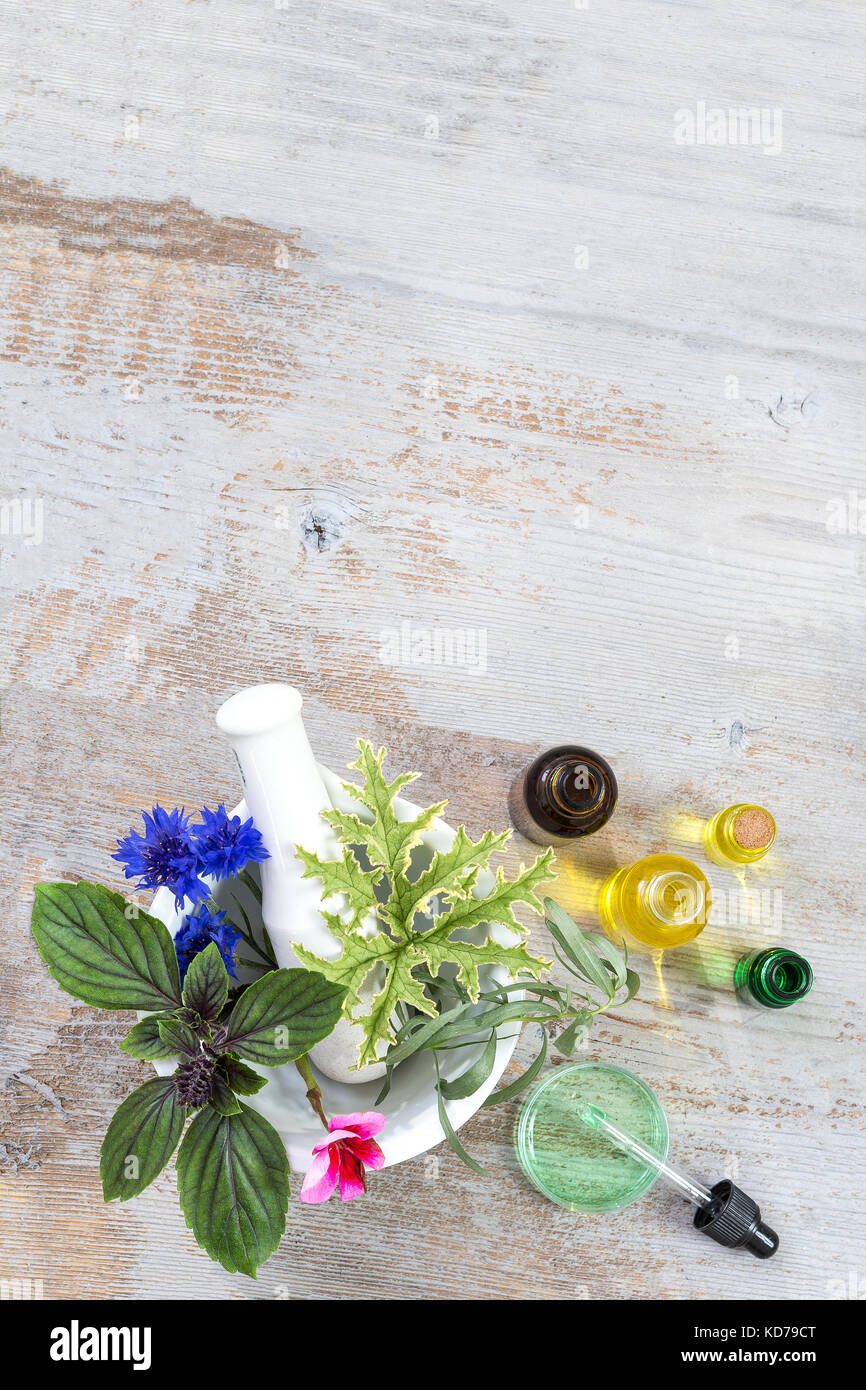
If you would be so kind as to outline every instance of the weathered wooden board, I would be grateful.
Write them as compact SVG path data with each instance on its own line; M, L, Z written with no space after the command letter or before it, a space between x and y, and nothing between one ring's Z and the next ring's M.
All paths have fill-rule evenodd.
M46 1298L826 1298L863 1295L863 1110L861 864L866 483L862 461L862 155L858 5L770 0L534 4L527 0L313 0L77 5L0 3L0 460L2 479L4 874L0 1276L42 1279ZM544 1202L521 1178L512 1149L513 1107L476 1117L464 1137L492 1174L477 1179L446 1149L377 1177L362 1204L291 1210L285 1242L254 1284L211 1265L183 1227L170 1174L128 1207L102 1205L97 1150L112 1109L147 1070L116 1050L126 1021L78 1006L53 987L28 936L33 882L76 873L118 884L110 848L144 804L234 796L236 771L212 724L218 702L241 684L277 677L302 686L315 749L332 767L348 761L358 733L388 743L395 765L424 769L418 798L449 796L451 818L475 830L504 823L508 783L532 750L576 736L611 758L621 781L621 806L607 830L560 860L560 899L591 923L593 889L610 866L669 845L699 855L700 818L737 797L765 801L782 827L778 851L744 880L712 869L717 918L698 943L659 963L645 957L640 998L598 1027L587 1053L631 1067L659 1091L670 1116L674 1155L711 1177L734 1171L782 1232L782 1251L767 1265L719 1251L692 1233L686 1208L660 1191L620 1218L579 1219ZM778 1015L745 1014L730 994L730 965L746 944L781 940L804 951L817 971L809 1002ZM782 146L677 144L676 113L700 104L781 112ZM384 664L383 635L405 623L417 631L468 629L486 647L475 665ZM757 923L741 922L743 885L759 895Z

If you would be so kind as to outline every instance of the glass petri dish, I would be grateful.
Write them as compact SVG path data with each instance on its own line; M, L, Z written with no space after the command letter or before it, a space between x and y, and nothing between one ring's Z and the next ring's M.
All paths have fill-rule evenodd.
M616 1149L610 1142L581 1122L577 1113L586 1102L599 1107L616 1123L665 1159L668 1151L669 1135L666 1117L657 1096L641 1079L625 1069L606 1064L586 1063L559 1067L535 1086L521 1108L517 1129L517 1153L523 1171L536 1188L554 1202L573 1211L591 1213L618 1210L641 1198L652 1186L657 1176L653 1169Z

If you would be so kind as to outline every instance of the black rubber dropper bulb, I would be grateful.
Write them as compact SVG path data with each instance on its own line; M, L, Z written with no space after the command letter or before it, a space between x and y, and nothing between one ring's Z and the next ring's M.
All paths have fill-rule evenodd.
M695 1211L694 1227L722 1245L731 1248L744 1247L758 1258L765 1259L771 1257L779 1247L779 1237L773 1229L761 1221L761 1212L757 1203L730 1180L726 1178L716 1183L710 1190L711 1202Z

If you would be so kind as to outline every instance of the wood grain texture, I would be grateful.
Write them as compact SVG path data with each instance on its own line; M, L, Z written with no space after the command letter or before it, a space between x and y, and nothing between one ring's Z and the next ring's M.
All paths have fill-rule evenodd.
M3 619L2 742L5 793L0 1276L42 1279L46 1298L535 1299L832 1298L864 1282L862 937L863 687L866 480L862 460L862 155L857 6L822 0L539 5L526 0L322 0L73 4L0 0L0 427ZM716 919L697 944L642 965L639 999L598 1026L586 1055L632 1067L660 1093L671 1123L674 1156L710 1177L732 1171L782 1233L782 1250L767 1266L699 1242L681 1203L659 1191L621 1218L578 1218L547 1203L521 1179L511 1143L515 1106L476 1116L463 1135L493 1176L477 1179L446 1149L378 1176L362 1204L291 1210L284 1243L254 1284L213 1267L183 1227L171 1173L125 1208L101 1203L96 1153L112 1109L147 1070L116 1049L127 1021L76 1005L49 980L28 933L34 882L77 874L120 885L109 850L143 805L234 797L236 770L212 723L217 704L242 683L284 678L305 689L308 731L323 762L346 764L358 733L388 743L394 765L423 769L417 799L450 798L449 818L475 831L504 824L508 784L532 751L569 736L600 748L620 776L621 805L607 829L559 861L559 898L589 924L599 879L613 865L668 846L700 857L700 819L736 798L768 804L780 825L779 849L746 877L711 869ZM729 992L730 967L744 946L780 940L805 952L817 974L809 1002L780 1014L745 1013ZM783 148L677 146L673 113L697 104L782 110ZM399 624L485 633L486 667L383 664L382 632ZM41 544L20 533L14 500L42 504ZM759 921L742 921L745 886Z

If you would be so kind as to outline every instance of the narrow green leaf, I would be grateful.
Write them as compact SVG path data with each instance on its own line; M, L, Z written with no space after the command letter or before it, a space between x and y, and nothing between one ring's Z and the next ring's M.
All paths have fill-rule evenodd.
M625 998L619 1003L623 1004L629 1002L637 993L640 986L640 977L636 972L629 968L626 971L626 984L627 992Z
M284 1231L289 1194L289 1166L281 1137L265 1119L243 1104L238 1114L222 1115L209 1106L196 1114L185 1136L177 1157L178 1190L181 1208L198 1244L230 1273L240 1272L254 1278L257 1269L277 1247Z
M482 1104L482 1108L491 1107L500 1103L509 1101L515 1098L525 1090L534 1080L541 1070L547 1055L548 1047L547 1033L541 1028L541 1047L536 1057L523 1074L510 1084L488 1096Z
M164 924L100 885L84 882L75 883L42 883L36 886L32 929L40 953L54 979L67 992L93 1006L114 1009L165 1010L181 1002L179 971L172 938Z
M198 1036L188 1024L179 1018L169 1017L159 1021L157 1025L159 1036L162 1042L171 1049L170 1056L179 1053L191 1056L197 1055L200 1049Z
M590 1032L593 1025L594 1015L591 1010L580 1010L572 1021L554 1041L554 1047L564 1056L571 1058L582 1040Z
M224 1054L217 1063L217 1071L222 1075L233 1092L239 1095L253 1095L259 1092L267 1082L267 1078L262 1076L237 1058Z
M584 941L607 963L614 978L614 993L625 984L627 967L623 954L606 938L594 932L585 932Z
M238 882L244 884L254 897L260 907L262 903L262 891L260 886L247 869L242 869L238 875Z
M429 1046L438 1035L474 1006L468 1005L460 1005L433 1018L426 1019L416 1027L413 1027L406 1038L402 1038L403 1028L398 1035L397 1043L389 1051L386 1058L387 1063L392 1067L402 1062L419 1050ZM479 1026L476 1022L472 1028L476 1032ZM412 1019L409 1024L415 1024L418 1020Z
M247 988L236 1003L226 1023L226 1035L222 1048L264 1066L278 1066L302 1056L333 1030L340 1018L345 991L318 973L298 968L289 968L269 972Z
M175 1050L161 1039L158 1029L158 1024L172 1017L170 1013L164 1012L150 1015L134 1025L123 1041L119 1044L120 1048L133 1057L144 1060L168 1059L175 1054Z
M487 1176L487 1170L467 1153L457 1136L450 1121L441 1089L439 1062L434 1051L433 1058L436 1071L437 1083L436 1089L439 1120L448 1142L452 1149L463 1162L472 1170L482 1176Z
M537 1000L514 1000L506 1004L490 1006L482 1011L478 1010L448 1025L436 1039L433 1045L437 1046L441 1043L450 1043L454 1038L468 1032L497 1028L506 1022L515 1021L542 1021L559 1017L559 1010Z
M119 1107L111 1121L101 1147L100 1172L105 1200L126 1200L139 1194L154 1180L167 1164L178 1143L186 1117L185 1112L178 1102L173 1078L153 1078L135 1090Z
M476 1062L458 1077L450 1081L446 1080L439 1083L440 1094L447 1100L462 1099L474 1094L489 1077L495 1062L497 1047L497 1036L495 1030L492 1031L481 1055Z
M211 942L204 950L195 956L188 967L183 986L183 1001L187 1007L193 1009L206 1019L217 1018L227 999L229 977L216 942Z
M573 961L587 980L603 992L608 998L612 997L613 991L610 973L587 943L582 932L564 910L550 898L545 898L544 903L546 925L569 959Z

